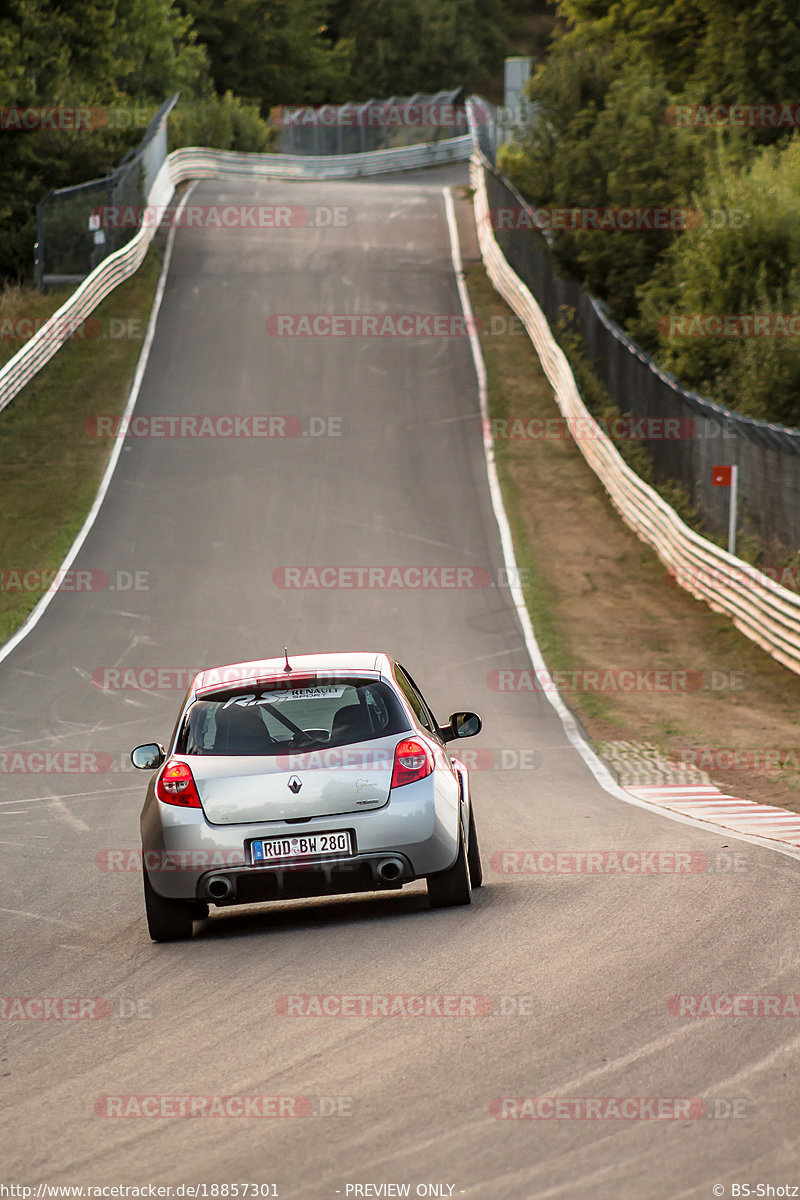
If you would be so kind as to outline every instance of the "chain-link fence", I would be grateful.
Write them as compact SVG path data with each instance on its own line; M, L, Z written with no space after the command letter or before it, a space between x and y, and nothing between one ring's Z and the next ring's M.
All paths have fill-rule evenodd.
M316 107L298 107L284 106L272 110L271 120L280 130L280 152L302 155L337 155L379 150L452 138L469 133L463 88L411 96Z
M177 93L163 104L150 123L139 146L107 177L75 186L51 190L37 206L36 278L40 291L52 284L81 282L105 257L127 244L138 228L140 215L154 179L167 155L167 117L178 98ZM272 111L271 119L280 130L280 152L314 156L342 155L444 141L469 132L463 88L434 93L312 108L281 107ZM105 220L96 215L106 208L116 219ZM121 219L127 208L133 219Z
M684 488L708 529L723 536L728 530L729 490L712 484L712 466L733 464L739 466L739 528L779 555L800 548L800 432L737 414L686 389L665 372L610 319L604 305L586 292L577 282L556 275L545 232L538 229L535 212L495 166L485 174L495 236L511 266L531 291L552 327L565 317L565 309L573 309L589 360L619 410L641 422L630 429L649 453L657 482L678 481ZM475 119L473 132L484 155L494 165L501 130L491 118L490 106L479 103L490 119Z
M499 147L505 142L522 133L538 120L539 106L532 102L522 99L516 109L495 106L479 97L470 97L468 105L468 118L471 131L478 147L490 164L496 165Z
M177 93L162 104L148 126L138 147L130 151L116 170L106 177L75 186L52 190L37 205L36 278L40 291L53 284L79 283L107 256L127 244L139 227L142 209L156 176L167 156L167 117L179 98ZM120 216L128 208L132 219L104 219L100 211L105 209Z

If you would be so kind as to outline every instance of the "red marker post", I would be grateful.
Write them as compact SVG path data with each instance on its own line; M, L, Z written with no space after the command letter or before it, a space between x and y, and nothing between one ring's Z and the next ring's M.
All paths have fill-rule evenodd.
M714 465L712 469L712 485L730 488L729 526L728 541L728 552L734 556L736 552L736 533L738 498L738 465Z

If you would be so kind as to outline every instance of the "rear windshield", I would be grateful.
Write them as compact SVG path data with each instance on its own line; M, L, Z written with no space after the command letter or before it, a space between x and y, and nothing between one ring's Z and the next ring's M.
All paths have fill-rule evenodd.
M387 684L379 681L331 680L318 684L298 682L296 686L257 688L247 692L231 691L196 700L187 710L176 747L178 753L189 755L252 755L267 756L357 743L403 732L409 729L409 721L397 697Z

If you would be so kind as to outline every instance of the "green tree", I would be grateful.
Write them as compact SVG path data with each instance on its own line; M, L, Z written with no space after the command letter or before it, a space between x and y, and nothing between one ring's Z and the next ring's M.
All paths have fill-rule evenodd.
M118 103L121 96L113 75L113 5L89 1L79 14L78 5L57 5L47 0L12 0L0 22L0 108L38 108L43 106L88 107ZM12 129L0 132L0 275L22 278L30 275L33 265L33 247L36 239L35 204L49 188L80 182L107 173L127 147L125 136L108 130L91 132L47 129L26 132Z
M506 17L500 0L354 0L347 6L339 5L337 20L341 35L353 45L352 99L380 98L463 87L468 90L476 89L501 66L505 48Z
M577 33L591 28L618 52L640 53L665 80L670 92L698 102L745 103L796 98L800 84L800 28L795 0L560 0L559 11Z
M694 201L707 218L696 228L684 233L669 249L652 278L640 290L641 316L633 325L634 335L656 351L659 361L691 387L732 408L754 416L800 425L800 341L790 325L785 332L773 319L776 314L800 314L800 228L797 223L797 198L800 193L800 137L787 145L763 148L744 168L722 152ZM718 323L710 323L704 318L735 317L744 314L768 319L769 325L751 325L752 336L720 336Z
M189 19L167 0L9 0L0 19L0 108L54 108L145 109L152 113L169 94L181 89L184 104L202 99L207 115L193 127L207 130L217 146L260 150L270 141L268 128L237 97L216 98L204 48L198 43ZM0 277L23 279L31 277L36 236L35 207L47 191L99 178L113 170L127 151L139 142L144 131L140 119L89 129L0 130ZM178 138L191 131L191 121L175 121Z
M271 106L282 104L315 104L331 100L346 99L346 82L349 65L349 45L345 39L333 45L328 36L322 6L317 0L181 0L182 8L191 18L198 37L208 51L213 82L219 92L231 91L242 97L258 101L265 116Z
M183 14L173 4L158 0L118 0L114 35L116 59L115 80L121 91L134 100L165 98L178 89L187 96L211 96L213 88L206 49L199 42L190 17Z
M668 211L667 229L640 228L627 231L607 228L555 232L553 248L558 264L565 272L584 281L593 293L610 303L617 318L625 323L637 314L636 290L649 278L662 253L679 234L684 200L699 172L703 154L693 131L673 129L663 119L669 95L664 79L644 67L641 57L617 64L601 38L594 31L560 36L549 59L535 74L529 93L538 107L538 117L525 138L503 150L499 163L538 207L581 210L627 208Z
M569 0L560 0L558 11L564 23L529 87L537 111L531 130L502 151L501 163L535 204L562 207L629 206L682 208L722 152L729 167L746 165L758 144L785 144L789 135L784 128L677 128L667 117L670 104L773 104L800 95L800 23L791 0ZM618 320L632 324L650 347L656 344L655 331L638 320L640 293L670 247L684 236L679 232L559 233L554 246L558 263L607 301Z

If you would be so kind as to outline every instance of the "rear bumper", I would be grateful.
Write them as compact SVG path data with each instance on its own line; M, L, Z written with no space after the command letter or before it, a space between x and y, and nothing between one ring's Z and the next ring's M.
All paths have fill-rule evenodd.
M393 791L389 803L379 810L316 818L302 825L272 822L212 826L202 811L161 804L149 787L141 819L144 866L155 892L166 898L209 901L216 904L236 904L393 888L448 868L454 862L458 848L459 799L456 788L443 787L436 775ZM320 860L312 863L251 865L248 848L253 838L297 835L299 831L316 833L344 829L352 831L356 853L352 856ZM380 866L394 859L400 870L390 879ZM215 880L225 880L226 895L213 886Z
M377 856L358 856L305 866L300 865L278 869L274 866L209 872L197 881L197 898L219 905L285 900L377 890L396 889L416 878L410 863L404 856L395 853Z

